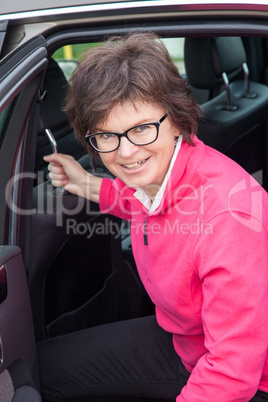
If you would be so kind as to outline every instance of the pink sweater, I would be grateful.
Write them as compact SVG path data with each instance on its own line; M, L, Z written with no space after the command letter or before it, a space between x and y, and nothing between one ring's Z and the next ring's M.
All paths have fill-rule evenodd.
M160 206L151 215L134 195L135 190L129 188L120 180L103 179L100 196L101 212L110 213L125 219L131 219L131 232L133 252L140 277L156 308L156 315L159 325L173 334L174 348L191 374L187 384L177 398L176 402L249 401L259 388L268 393L268 252L267 241L268 219L268 194L241 167L223 155L205 145L195 137L196 147L183 143L173 168ZM145 236L149 242L145 246Z

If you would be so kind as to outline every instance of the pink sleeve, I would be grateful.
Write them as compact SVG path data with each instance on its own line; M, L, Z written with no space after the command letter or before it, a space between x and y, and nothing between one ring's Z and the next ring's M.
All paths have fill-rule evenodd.
M249 401L257 391L264 368L267 364L268 326L268 268L267 231L260 221L242 215L236 220L227 213L223 213L212 221L213 225L213 233L209 235L202 235L197 242L194 252L193 259L196 272L202 282L203 292L202 308L199 313L203 324L207 353L201 357L192 372L187 384L177 398L176 402L191 401L209 402L218 400L222 402Z
M100 192L100 198L99 203L100 209L102 213L114 215L122 219L127 220L131 220L131 215L130 204L128 200L124 196L120 190L115 184L115 180L104 178L102 181Z

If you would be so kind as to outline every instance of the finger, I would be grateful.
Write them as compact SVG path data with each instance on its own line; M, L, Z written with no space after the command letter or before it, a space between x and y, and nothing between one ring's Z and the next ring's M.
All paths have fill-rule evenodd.
M48 155L44 156L44 159L45 161L50 163L64 166L66 163L70 162L70 160L74 159L72 156L64 154L56 153L55 153Z
M51 182L54 187L59 187L64 186L68 184L68 180L60 180L52 179Z
M59 164L55 162L50 162L48 165L48 170L53 170L53 168L62 167L61 164Z
M68 177L64 172L60 174L52 172L51 171L48 175L50 179L55 180L59 180L57 181L62 180L60 181L65 180L65 181L67 180L68 182Z
M81 197L84 197L85 195L83 191L80 187L76 185L71 183L68 183L64 185L65 190L66 190L71 193Z
M49 163L48 167L47 165L48 170L54 174L63 174L64 172L64 170L61 165L58 165L53 163Z

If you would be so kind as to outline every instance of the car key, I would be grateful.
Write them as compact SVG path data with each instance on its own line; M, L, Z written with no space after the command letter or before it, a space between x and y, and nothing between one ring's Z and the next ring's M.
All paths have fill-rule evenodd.
M52 148L52 152L54 153L58 153L58 150L57 143L54 136L53 135L50 129L45 129L45 132L48 138ZM64 188L63 186L59 186L61 187L56 187L53 191L54 194L60 194L65 195L69 194Z
M50 129L45 129L45 132L48 138L52 148L52 152L54 153L58 153L57 144L57 143L54 136L53 135Z

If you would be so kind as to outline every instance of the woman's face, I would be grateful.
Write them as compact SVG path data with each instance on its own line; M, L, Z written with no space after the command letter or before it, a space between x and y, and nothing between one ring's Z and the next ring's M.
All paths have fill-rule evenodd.
M149 196L154 197L162 183L166 174L174 151L174 140L181 132L172 125L168 117L160 124L159 131L159 135L156 141L148 145L138 146L133 144L125 137L121 137L120 147L115 151L108 153L100 153L101 159L110 172L123 181L128 187L135 188L143 187ZM134 126L140 124L152 122L157 122L167 112L160 107L150 104L137 103L135 106L130 102L126 102L122 104L118 104L112 109L104 123L98 125L98 132L104 132L109 131L121 133Z

